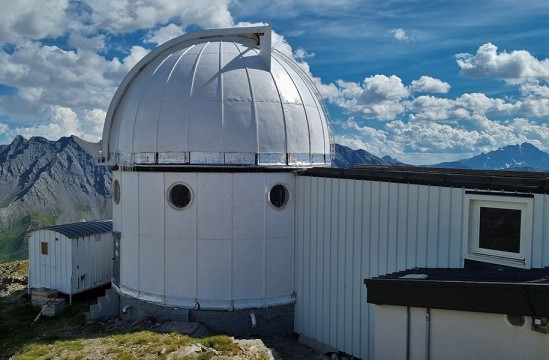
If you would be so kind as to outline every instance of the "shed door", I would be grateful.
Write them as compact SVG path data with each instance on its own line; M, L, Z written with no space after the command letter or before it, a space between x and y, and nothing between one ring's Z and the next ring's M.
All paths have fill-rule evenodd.
M118 286L119 285L120 277L120 245L121 233L117 231L112 231L113 237L113 257L112 282Z

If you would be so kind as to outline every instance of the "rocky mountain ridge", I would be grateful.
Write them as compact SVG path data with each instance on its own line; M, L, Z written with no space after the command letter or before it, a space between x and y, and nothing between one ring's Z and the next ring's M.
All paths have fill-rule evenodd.
M541 171L545 171L549 170L549 154L542 151L530 143L523 143L515 145L509 145L487 153L483 153L468 159L463 159L453 162L446 162L434 165L434 167L451 168L476 169L495 170Z
M74 136L61 138L57 141L50 141L41 137L33 137L28 140L18 135L11 144L0 147L0 232L0 257L0 261L10 259L2 258L2 254L8 255L21 250L23 239L15 234L37 226L74 222L82 220L102 219L111 217L112 210L110 205L111 189L111 173L109 167L97 166L97 161L100 154L101 143L90 143ZM11 236L6 235L7 230Z
M353 150L348 147L339 144L335 144L335 151L334 158L332 161L332 166L339 168L349 168L354 166L363 164L380 165L405 165L397 160L385 155L383 158L378 157L362 149Z

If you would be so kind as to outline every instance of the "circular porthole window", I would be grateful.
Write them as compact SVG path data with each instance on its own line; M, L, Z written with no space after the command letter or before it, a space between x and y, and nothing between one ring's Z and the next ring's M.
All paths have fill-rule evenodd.
M279 183L274 185L270 190L268 194L268 200L271 205L276 209L280 210L285 208L289 203L291 199L291 194L287 186Z
M115 179L113 183L113 199L114 203L118 205L120 202L120 186L119 181Z
M168 192L168 199L171 206L178 210L185 209L189 207L192 201L192 191L188 186L184 184L179 183L171 186Z

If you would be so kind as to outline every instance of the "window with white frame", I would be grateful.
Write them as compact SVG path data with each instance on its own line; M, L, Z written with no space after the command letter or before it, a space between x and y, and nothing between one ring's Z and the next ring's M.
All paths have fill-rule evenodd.
M471 193L466 195L467 216L465 217L467 225L467 246L466 257L469 259L503 265L529 268L532 237L532 208L533 199L528 197L493 195L483 195Z

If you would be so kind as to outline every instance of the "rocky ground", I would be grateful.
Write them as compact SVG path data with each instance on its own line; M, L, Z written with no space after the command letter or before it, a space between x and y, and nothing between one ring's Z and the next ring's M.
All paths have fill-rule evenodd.
M12 293L22 290L26 289L27 283L28 261L17 261L9 263L0 264L0 297L4 297Z
M263 338L245 339L232 339L240 350L238 355L224 355L218 351L201 343L200 341L186 346L178 346L176 350L161 347L157 354L150 354L156 357L171 359L179 358L220 359L293 360L301 360L340 359L335 354L325 355L320 354L298 341L297 335L288 335L286 336L272 336ZM26 294L25 290L27 283L28 261L20 261L0 265L0 301L14 303L13 298L20 298ZM186 326L179 324L158 323L148 320L131 323L124 322L118 319L107 319L101 324L110 333L120 331L120 333L136 330L148 330L160 333L169 333L178 326ZM60 353L51 352L47 355L49 359L72 358L90 359L107 358L111 355L106 347L101 345L101 337L90 337L84 341L84 348L80 348L73 353L64 350ZM201 337L209 335L205 329L202 331L194 332L195 336ZM112 354L112 359L117 358L117 354ZM167 354L162 354L163 349Z

